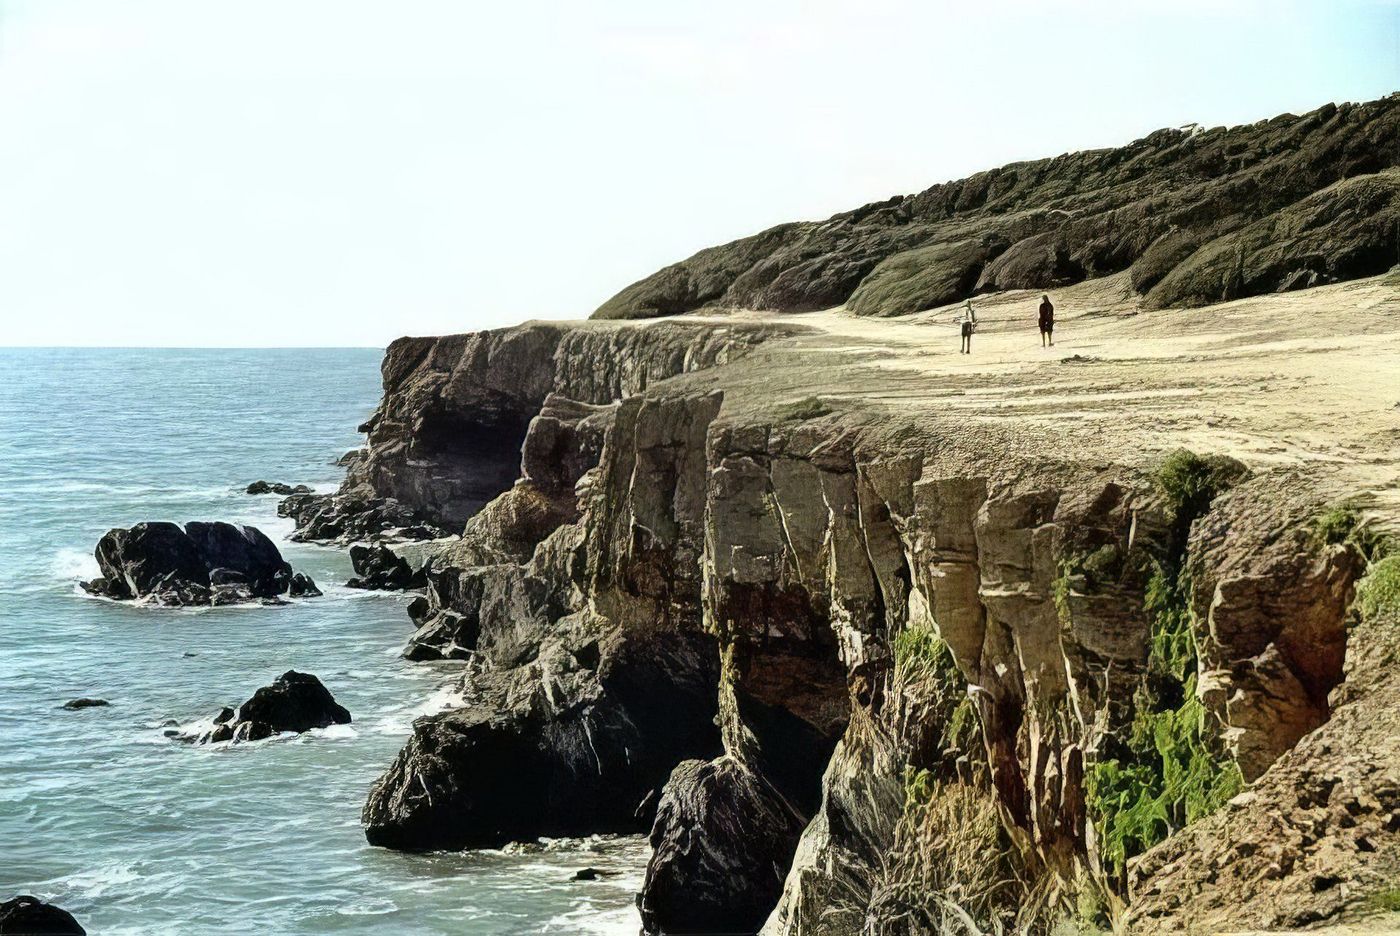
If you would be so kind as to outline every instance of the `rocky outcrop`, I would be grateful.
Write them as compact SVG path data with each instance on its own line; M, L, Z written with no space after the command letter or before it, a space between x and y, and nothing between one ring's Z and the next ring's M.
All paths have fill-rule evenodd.
M1393 141L1400 132L1400 98L1393 96L1372 103L1335 105L1233 128L1160 130L1126 146L1012 164L835 215L825 221L784 224L754 236L704 250L628 287L598 308L595 319L644 318L718 307L801 312L843 305L859 315L895 315L956 302L976 292L1057 287L1126 270L1152 306L1193 305L1385 272L1397 258L1393 174L1385 171L1400 163Z
M18 936L84 936L85 930L70 913L56 906L27 895L21 895L0 903L0 934Z
M246 701L236 708L224 708L213 719L213 729L188 739L200 743L235 742L260 740L282 732L299 733L336 724L349 724L352 720L349 712L334 700L333 696L314 675L289 670L272 683L259 689Z
M82 584L88 593L118 600L136 600L159 605L223 605L275 599L282 595L301 597L321 594L309 577L293 571L272 542L256 528L220 522L189 522L183 529L172 522L141 523L129 529L111 529L99 542L94 552L103 576Z
M604 405L671 376L702 370L741 357L771 337L801 330L758 324L657 323L644 329L597 325L531 323L515 328L436 338L403 338L388 347L383 367L384 395L379 408L361 428L368 436L364 452L348 468L346 480L337 495L300 495L284 500L278 511L297 521L296 539L347 543L375 539L435 539L434 527L456 532L484 506L512 487L521 472L521 449L532 422L539 416L567 433L585 417L579 407ZM537 432L537 443L547 449L549 432L542 426ZM551 393L556 411L544 412Z
M297 528L291 537L294 541L344 544L371 540L402 541L438 539L447 535L447 531L428 520L428 511L407 507L392 498L338 494L295 494L278 503L278 515L293 519Z
M422 587L424 577L410 565L408 561L383 544L362 545L356 544L350 548L349 552L355 575L346 583L347 587L371 590L400 590Z
M1400 260L1400 171L1392 170L1346 179L1245 227L1209 241L1183 259L1146 295L1148 308L1202 305L1261 293L1282 292L1373 275L1388 270Z
M638 903L645 933L754 933L763 922L781 893L784 875L805 822L802 816L790 808L776 790L733 758L724 757L709 762L685 761L672 774L661 797L651 837L653 853Z
M982 925L1038 933L1092 905L1103 924L1120 915L1154 846L1201 820L1329 716L1352 581L1362 572L1352 548L1317 540L1309 520L1323 505L1307 477L1249 474L1235 461L1179 453L1162 466L1058 461L999 452L984 459L898 419L852 419L835 403L793 419L779 399L752 394L733 406L695 370L660 381L608 384L622 399L543 393L519 440L517 477L462 523L462 537L435 550L424 569L426 593L408 607L417 629L404 653L412 659L462 659L464 706L417 721L410 741L371 792L362 817L371 843L405 849L488 847L535 837L649 830L654 848L639 903L648 932L912 933L949 926L951 901ZM465 359L454 367L437 345L385 368L400 393L425 394L428 383L460 381L469 402L485 391L486 338L455 342ZM578 337L531 334L560 371L575 366L559 348L617 338L587 325ZM405 395L380 407L402 426L415 418ZM637 331L671 349L676 333L667 324ZM425 478L414 491L440 512L446 502ZM390 464L373 440L363 464ZM443 384L417 402L442 407ZM627 357L606 366L635 374Z
M1189 563L1193 617L1198 623L1197 641L1201 660L1200 698L1226 729L1223 737L1246 780L1255 780L1282 754L1329 718L1329 694L1342 681L1347 639L1346 614L1364 561L1353 544L1324 542L1314 528L1327 505L1307 495L1307 484L1295 474L1265 477L1230 492L1193 531Z
M1400 623L1400 557L1373 561L1359 586L1364 598L1355 602L1344 670L1346 681L1333 691L1331 717L1277 759L1248 790L1231 800L1227 807L1147 851L1132 869L1127 925L1133 934L1200 934L1258 929L1296 930L1394 908L1395 879L1400 872L1400 765L1400 678L1394 666ZM1315 563L1336 552L1321 544L1310 551ZM1241 557L1250 549L1242 542ZM1364 600L1368 591L1378 600Z
M368 838L374 843L412 849L498 845L511 840L612 831L643 831L649 826L659 790L677 762L718 753L716 714L719 662L713 638L697 626L701 567L677 563L677 551L696 557L701 552L705 431L722 402L716 394L651 401L625 401L609 413L600 463L585 470L586 457L572 461L584 478L578 522L562 524L537 544L527 562L429 569L427 601L413 610L423 623L409 652L471 657L463 688L471 705L417 721L411 741L372 792L363 814ZM509 527L481 526L476 549L498 560L519 540ZM523 484L558 491L572 472L552 482L533 469ZM628 530L629 548L617 551L617 534ZM571 433L579 446L590 446L591 433Z
M283 497L298 494L307 494L312 493L312 488L304 484L292 485L281 482L271 482L264 480L259 480L249 484L245 490L246 494L255 495L275 494Z

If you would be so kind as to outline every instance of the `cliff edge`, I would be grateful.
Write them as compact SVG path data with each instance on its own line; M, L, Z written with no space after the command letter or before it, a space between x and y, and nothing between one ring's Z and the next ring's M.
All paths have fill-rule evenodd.
M1046 237L1079 266L1056 293L1056 346L1041 348L1034 324L1042 279L986 278L972 354L955 352L954 291L925 294L899 318L855 314L856 279L833 291L744 292L790 248L824 265L787 227L678 273L681 318L556 323L394 343L383 364L385 394L339 494L288 499L304 536L334 540L428 538L427 593L410 605L409 658L459 661L461 706L417 720L409 741L369 794L362 817L371 843L404 849L492 847L543 836L646 832L654 848L638 903L645 932L807 934L1210 932L1376 923L1400 907L1400 781L1395 750L1400 703L1391 673L1400 618L1400 275L1319 259L1314 289L1233 288L1234 299L1202 309L1179 307L1211 292L1144 293L1137 263L1160 234L1148 228L1137 260L1111 246L1139 226L1120 207L1015 238L973 278L974 288L1025 237ZM1033 211L1031 192L1094 205L1116 191L1175 203L1181 153L1214 160L1210 185L1253 186L1254 200L1210 201L1248 214L1183 255L1155 284L1205 282L1217 255L1273 254L1289 270L1320 228L1299 218L1386 219L1392 181L1394 99L1229 131L1149 137L1130 155L1083 154L983 177L979 196L940 186L942 226L993 224ZM841 218L846 233L919 227L927 217L902 201ZM1291 190L1279 164L1325 149ZM1118 259L1096 266L1074 231Z

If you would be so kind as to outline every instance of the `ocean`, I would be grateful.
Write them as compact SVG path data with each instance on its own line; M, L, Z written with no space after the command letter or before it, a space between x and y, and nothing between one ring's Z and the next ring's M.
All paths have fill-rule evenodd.
M333 461L362 440L355 430L379 399L379 351L368 349L264 350L0 349L0 817L0 899L29 892L71 911L91 934L404 933L635 933L639 925L632 904L647 851L641 837L551 842L490 852L403 854L367 846L358 819L366 791L407 739L413 718L449 704L456 664L408 664L398 654L411 630L402 596L344 589L351 568L343 550L287 542L291 524L275 515L276 497L242 493L257 478L332 489L342 473ZM146 609L89 597L75 583L97 573L92 548L106 530L142 521L200 519L253 523L273 538L296 569L309 573L326 593L283 608ZM168 725L190 725L242 700L289 668L315 673L353 716L353 724L247 744L194 747L165 737ZM63 702L84 696L106 699L109 707L64 711ZM587 865L618 872L593 882L569 879Z

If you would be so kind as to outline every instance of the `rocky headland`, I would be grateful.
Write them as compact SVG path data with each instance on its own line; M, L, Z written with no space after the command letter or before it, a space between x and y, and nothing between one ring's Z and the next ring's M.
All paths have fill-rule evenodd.
M410 660L461 660L462 706L417 720L410 741L371 790L362 817L371 843L406 850L488 847L545 836L646 832L654 849L638 902L645 931L884 935L949 932L1197 932L1318 926L1400 909L1400 693L1392 665L1400 644L1400 278L1396 276L1400 98L1229 128L1161 131L1126 147L1009 166L817 222L792 224L700 253L621 292L589 320L393 342L383 361L384 396L337 494L296 494L282 505L305 538L332 542L432 540L411 614ZM956 355L951 305L974 295L981 323L971 355ZM1040 348L1035 304L1053 289L1059 348ZM406 574L391 555L362 550L364 570L397 582Z

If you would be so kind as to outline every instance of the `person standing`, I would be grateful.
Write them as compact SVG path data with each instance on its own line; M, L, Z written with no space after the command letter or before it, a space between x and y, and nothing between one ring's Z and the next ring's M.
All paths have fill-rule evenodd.
M1039 307L1039 329L1042 340L1042 347L1053 346L1054 308L1047 294L1042 296L1042 301Z
M971 353L971 338L977 323L976 315L970 300L967 300L958 320L960 324L961 342L960 353Z

